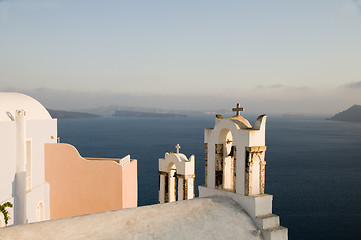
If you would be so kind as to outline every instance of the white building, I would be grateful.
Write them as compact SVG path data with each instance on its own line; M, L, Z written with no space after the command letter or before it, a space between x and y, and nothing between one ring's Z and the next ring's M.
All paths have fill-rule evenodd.
M21 224L44 220L50 219L49 204L49 184L45 182L44 169L44 143L56 143L57 135L57 123L40 103L28 96L17 93L0 93L0 165L0 204L8 201L14 203L14 208L9 208L10 217L9 224ZM4 226L3 216L0 213L0 221L2 226Z

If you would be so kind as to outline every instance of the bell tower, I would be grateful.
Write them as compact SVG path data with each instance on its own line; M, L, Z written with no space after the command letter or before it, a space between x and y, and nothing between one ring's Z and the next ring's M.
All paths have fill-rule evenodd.
M279 217L272 213L272 204L273 196L265 193L265 154L266 150L265 141L265 132L267 115L260 115L253 126L240 114L243 109L238 102L236 107L231 110L237 112L233 117L224 118L220 115L216 115L214 128L210 129L205 129L204 135L205 157L205 186L199 186L199 197L205 197L219 195L229 197L235 201L252 217L262 233L265 239L277 239L273 237L276 233L278 239L288 239L288 229L279 225Z
M185 155L179 152L180 147L179 143L175 146L177 150L176 153L166 153L164 158L159 158L159 199L158 203L163 203L183 200L190 199L194 198L194 180L195 176L194 172L195 164L195 156L193 155L188 159Z
M238 103L237 107L232 109L237 115L227 118L217 118L214 129L206 129L204 138L205 148L205 163L206 169L205 186L209 188L213 188L248 196L263 194L265 186L265 153L266 149L265 142L265 128L267 115L261 115L257 120L253 127L248 121L239 114L243 110Z

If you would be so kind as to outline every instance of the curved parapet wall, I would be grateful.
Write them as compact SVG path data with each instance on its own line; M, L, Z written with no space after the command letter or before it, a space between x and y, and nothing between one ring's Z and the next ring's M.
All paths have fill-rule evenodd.
M141 207L133 209L108 212L58 220L5 228L0 231L0 239L15 239L40 240L64 240L62 239L73 240L104 239L112 240L121 239L125 240L142 239L156 239L160 240L179 239L190 239L194 240L215 239L261 240L266 239L261 236L258 228L254 223L247 213L232 200L230 199L218 197L211 197L209 198L198 198L191 200L167 204L160 204Z
M50 185L50 218L55 219L85 214L112 210L133 207L137 207L137 164L136 160L130 160L129 155L123 159L90 158L88 159L81 157L74 146L67 144L45 144L45 179Z

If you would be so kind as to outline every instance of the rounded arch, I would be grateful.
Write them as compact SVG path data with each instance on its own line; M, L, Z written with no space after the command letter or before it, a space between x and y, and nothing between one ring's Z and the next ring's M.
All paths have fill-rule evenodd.
M241 134L240 133L240 128L238 124L237 124L233 121L229 119L221 119L223 120L217 123L212 131L212 137L216 142L216 144L220 144L225 143L222 141L226 141L223 139L226 139L228 134L230 133L232 136L232 142L235 142L235 144L238 140L237 135Z
M227 128L223 128L220 132L218 136L218 143L220 144L224 144L225 150L224 154L227 155L231 154L231 150L233 145L233 135L231 131Z
M183 154L179 153L180 154L176 154L170 153L172 154L166 153L166 155L165 159L161 159L159 169L160 171L169 172L169 167L173 164L174 164L178 174L182 174L182 175L186 174L185 171L185 164L183 163L188 162L188 161L187 157Z
M236 140L240 139L241 130L239 125L233 121L228 119L218 122L212 132L215 143L215 172L214 174L215 178L214 182L216 188L223 189L229 191L235 191L236 175L236 148L238 141Z

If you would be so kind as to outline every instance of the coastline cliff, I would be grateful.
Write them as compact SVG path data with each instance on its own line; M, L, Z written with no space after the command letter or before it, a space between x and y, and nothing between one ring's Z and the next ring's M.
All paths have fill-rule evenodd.
M330 118L327 118L327 120L343 121L350 122L361 122L361 105L353 105L353 106L343 111L336 114Z

